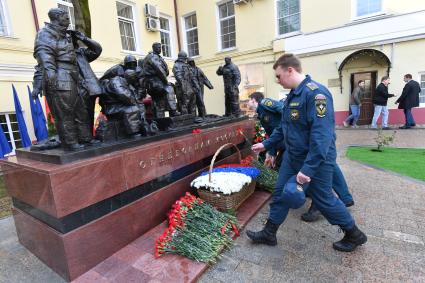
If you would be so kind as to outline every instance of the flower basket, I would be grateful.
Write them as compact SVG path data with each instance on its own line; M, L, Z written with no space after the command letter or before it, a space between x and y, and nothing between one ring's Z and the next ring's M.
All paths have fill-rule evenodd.
M238 208L254 191L256 182L252 179L251 183L244 185L240 191L227 195L220 192L213 192L205 188L200 188L197 190L199 195L201 198L215 207L219 210L224 211ZM220 147L215 153L211 161L208 174L209 174L210 183L212 179L211 173L212 174L214 163L218 154L225 148L229 146L232 146L236 148L238 155L239 163L241 160L241 155L239 149L235 145L231 143L227 143Z

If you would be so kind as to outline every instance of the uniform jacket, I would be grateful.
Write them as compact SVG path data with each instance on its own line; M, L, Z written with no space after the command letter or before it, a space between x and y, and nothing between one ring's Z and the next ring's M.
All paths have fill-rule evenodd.
M336 159L335 134L335 124L333 102L332 95L326 87L314 81L307 75L306 77L296 89L292 89L288 95L284 103L281 125L274 131L270 138L264 141L263 144L267 150L277 146L283 139L285 146L285 153L291 162L300 165L302 173L310 177L314 176L317 170L323 162L334 163Z
M256 110L258 117L268 136L272 135L274 129L278 128L280 126L283 109L283 102L267 98L265 98L259 103ZM270 155L275 156L278 149L282 149L283 145L282 143L275 148L269 149L268 151Z
M217 75L222 75L223 77L225 88L233 88L238 87L241 81L241 76L240 72L238 68L235 64L231 63L227 64L222 67L220 66L217 71Z
M101 96L100 100L100 104L102 107L102 111L105 115L109 115L121 113L130 113L138 111L138 107L136 103L136 91L134 87L128 83L126 79L119 76L117 76L109 80L103 80L102 83L105 93Z
M149 77L156 77L161 80L164 84L168 84L168 82L167 78L169 74L168 66L164 60L160 55L153 52L150 52L145 58L143 62L143 66L144 76Z
M47 22L46 25L38 32L35 40L34 55L38 63L39 70L44 81L48 80L46 74L47 72L56 74L56 85L52 87L58 90L71 90L73 85L78 79L78 70L75 52L71 36L66 33L66 28L61 27ZM44 84L44 88L48 94L51 87Z
M393 94L389 94L388 91L388 87L386 86L382 83L380 83L376 89L375 95L372 97L373 104L382 106L386 106L387 104L388 98L392 97L395 95Z
M76 55L77 63L79 68L79 72L82 78L81 83L82 87L83 87L87 90L89 95L94 96L102 94L102 88L98 79L92 69L89 63L97 59L100 55L102 51L101 45L95 41L91 39L87 38L84 43L88 48L78 48L76 51Z
M401 96L395 101L399 103L398 108L401 109L410 109L414 107L418 107L419 105L419 93L421 92L421 88L418 82L414 81L415 80L410 80L410 81L406 83L404 87Z

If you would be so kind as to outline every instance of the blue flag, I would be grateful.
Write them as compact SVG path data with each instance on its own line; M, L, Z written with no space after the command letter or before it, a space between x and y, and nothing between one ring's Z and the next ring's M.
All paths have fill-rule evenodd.
M7 154L11 152L12 150L8 142L3 130L1 126L0 127L0 158L2 158Z
M15 110L19 130L23 147L27 147L31 146L31 141L29 137L24 117L23 116L22 108L15 88L13 84L12 83L13 94L14 98Z
M48 138L48 131L46 125L46 120L42 107L38 98L34 99L32 98L31 91L29 86L27 86L29 97L31 110L32 120L33 122L34 132L38 142L42 141Z

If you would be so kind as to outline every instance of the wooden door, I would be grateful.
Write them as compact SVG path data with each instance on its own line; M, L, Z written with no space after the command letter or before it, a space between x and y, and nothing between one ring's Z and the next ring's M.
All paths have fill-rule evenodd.
M363 95L361 99L362 106L360 108L360 115L357 125L370 125L373 117L374 109L372 99L375 93L376 89L376 80L377 72L375 71L373 72L367 72L355 73L351 74L351 93L357 85L358 81L362 80L365 81L365 90Z

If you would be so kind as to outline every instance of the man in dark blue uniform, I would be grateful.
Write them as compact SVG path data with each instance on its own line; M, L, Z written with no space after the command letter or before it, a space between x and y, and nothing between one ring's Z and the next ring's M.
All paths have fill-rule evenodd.
M283 102L264 97L263 93L259 92L254 92L249 97L248 105L250 109L256 110L258 117L268 136L272 135L274 129L280 127L283 108ZM346 207L354 206L354 201L342 172L338 164L336 162L333 174L333 180L332 187ZM283 140L277 145L277 148L272 148L267 151L265 163L267 166L274 167L276 166L275 159L278 150L284 150L284 145ZM309 210L301 216L302 221L311 222L317 221L320 217L320 212L314 204L311 204Z
M264 229L258 232L247 231L248 237L255 242L270 245L277 245L276 233L279 227L287 217L290 206L282 197L283 187L292 176L296 175L296 182L306 187L305 193L310 196L318 209L331 224L340 226L345 234L343 239L333 244L333 248L340 251L349 252L353 251L360 245L366 243L367 239L366 235L358 229L353 218L343 203L332 192L332 177L336 161L335 130L335 122L332 95L326 87L315 82L307 75L302 74L301 64L298 58L291 54L284 54L276 62L273 67L278 81L283 87L291 90L284 104L281 126L275 130L270 138L262 143L253 145L252 149L257 152L274 147L284 139L285 151L276 186L272 196L268 221Z

